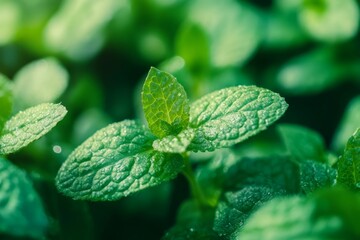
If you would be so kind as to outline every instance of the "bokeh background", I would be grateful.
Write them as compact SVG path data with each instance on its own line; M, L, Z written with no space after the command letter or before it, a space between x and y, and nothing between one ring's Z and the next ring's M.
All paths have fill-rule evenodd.
M97 130L110 123L127 119L142 118L140 98L141 85L151 65L172 73L185 88L191 101L217 89L238 85L256 85L270 89L281 94L289 104L289 108L280 122L299 124L317 131L324 137L327 147L337 154L341 153L348 138L358 126L360 119L360 67L359 0L220 0L32 0L0 0L0 72L14 82L14 94L16 98L14 113L44 101L61 102L69 111L65 119L50 134L16 154L9 156L10 160L25 171L33 181L40 196L49 219L49 224L44 239L159 239L174 222L177 207L187 196L187 185L181 177L172 184L165 184L119 201L107 203L91 203L75 201L62 196L55 188L53 181L59 167L71 151ZM29 236L14 236L9 230L0 236L5 239L27 239Z

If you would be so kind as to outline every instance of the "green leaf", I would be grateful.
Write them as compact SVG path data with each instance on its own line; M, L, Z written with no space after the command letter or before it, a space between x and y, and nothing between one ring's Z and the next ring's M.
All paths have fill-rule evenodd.
M332 146L333 149L339 152L343 150L350 135L352 135L359 126L360 120L360 95L351 100L351 101L348 105L344 114L336 131L335 135L333 139Z
M48 225L48 220L43 208L42 203L37 193L25 173L7 160L0 157L0 233L4 233L19 237L22 236L29 236L35 238L39 238L43 237Z
M275 78L276 83L283 91L293 95L297 95L316 94L334 86L339 83L342 79L341 77L346 73L344 66L335 61L335 52L333 48L326 47L324 48L319 48L291 59L280 69ZM323 70L327 68L327 72Z
M342 184L352 189L359 190L360 186L360 128L358 128L353 135L348 141L346 145L345 150L343 154L339 159L338 164L337 162L338 170L337 183Z
M298 125L288 124L282 124L277 126L278 129L288 151L293 158L298 162L302 162L308 160L315 160L321 162L326 162L327 155L325 149L325 144L323 138L316 132L312 130Z
M10 82L5 76L0 74L0 134L5 123L8 119L10 116L12 111L13 99L12 86Z
M177 135L175 136L172 135L164 137L165 138L155 140L152 145L155 150L160 152L177 153L184 153L191 142L194 136L194 129L189 128L183 131Z
M16 110L20 110L43 103L52 102L59 98L65 90L67 86L69 77L67 72L58 62L58 61L52 58L47 58L32 62L21 69L14 77L14 95L16 106Z
M211 65L218 68L237 66L244 63L250 58L257 48L262 38L263 32L263 26L259 14L255 9L255 8L242 2L231 0L222 0L220 5L216 0L204 0L200 1L193 1L189 11L189 21L204 29L210 44L210 57Z
M171 74L164 72L152 67L149 72L143 85L142 98L142 102L146 120L147 120L149 127L153 134L160 138L170 135L176 135L188 126L189 120L189 106L186 93L184 89Z
M358 239L360 236L360 224L357 217L360 213L360 199L358 195L341 189L332 188L323 190L307 198L303 196L294 196L283 198L276 198L267 203L252 215L240 231L236 235L236 239L265 239L269 240L288 239L311 239L315 240L330 239Z
M238 191L226 192L224 195L224 200L219 203L216 210L214 222L214 229L221 237L229 236L244 224L246 220L251 213L256 210L263 204L273 198L277 196L283 195L285 192L281 190L276 190L271 188L260 186L248 186Z
M179 155L162 153L152 150L152 143L154 136L143 126L134 121L126 120L121 122L112 124L98 131L81 145L71 153L60 169L56 178L56 184L59 190L66 195L76 199L91 200L95 201L104 200L116 200L143 189L160 184L175 177L182 168L183 164L182 159Z
M301 188L305 193L309 193L321 188L333 186L335 184L336 174L336 170L332 168L326 164L309 160L307 161L303 161L300 165L300 184Z
M359 7L355 0L344 0L340 1L336 0L305 0L299 14L299 22L308 33L310 35L315 39L327 42L339 42L347 40L355 36L357 32L359 24Z
M42 104L28 109L15 115L8 121L6 123L3 129L2 135L0 137L0 153L5 155L16 151L26 146L30 143L38 139L50 131L59 121L63 119L67 112L64 106L58 104L54 104L49 103L45 104Z
M270 157L250 158L245 157L240 159L234 164L228 168L225 177L224 185L223 189L229 191L241 189L247 186L261 186L266 187L280 191L284 191L287 193L299 193L299 168L297 164L292 161L287 157L275 156Z
M239 86L224 89L208 94L193 103L190 108L190 126L196 130L194 139L188 149L195 151L212 151L217 148L228 147L240 142L257 133L263 130L283 115L288 106L284 99L272 91L254 86Z

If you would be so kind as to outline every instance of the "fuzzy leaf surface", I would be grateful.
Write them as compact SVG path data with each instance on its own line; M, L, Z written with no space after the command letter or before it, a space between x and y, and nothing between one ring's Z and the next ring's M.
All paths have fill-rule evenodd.
M194 136L194 129L187 129L175 136L171 135L165 137L161 139L158 139L153 142L153 148L157 151L161 152L176 153L181 153L185 152L187 148L190 144Z
M176 135L188 126L189 120L189 105L186 93L184 89L171 74L164 72L152 67L149 72L144 84L142 94L142 101L144 113L150 129L153 134L160 138L170 135Z
M35 238L41 238L44 234L48 225L48 220L39 197L25 173L7 160L0 157L0 233L6 233L15 236L29 236Z
M353 189L359 190L360 186L360 129L359 127L353 135L348 141L343 155L339 158L338 165L338 171L337 182L345 185Z
M254 86L238 86L224 89L208 94L196 101L191 105L190 116L190 127L195 129L195 136L189 148L195 151L212 151L218 148L227 147L231 146L263 130L283 115L288 106L284 99L272 91Z
M47 104L41 104L31 108L27 109L24 111L20 112L7 121L3 129L2 134L0 137L0 153L5 155L16 151L26 146L30 143L38 139L50 131L59 121L63 119L67 112L64 106L57 104L45 103Z
M11 85L9 80L4 76L0 74L0 133L5 123L8 119L11 114L13 102L13 97Z
M59 190L68 196L77 199L97 201L116 200L143 189L157 185L163 182L174 178L181 169L183 163L180 155L162 153L152 150L152 143L154 136L143 126L134 121L126 120L121 122L112 124L98 131L70 154L68 158L61 167L56 178L56 184Z

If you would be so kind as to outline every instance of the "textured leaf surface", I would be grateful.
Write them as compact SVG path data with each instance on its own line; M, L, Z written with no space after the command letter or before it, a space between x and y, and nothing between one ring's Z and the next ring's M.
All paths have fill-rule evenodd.
M48 220L39 197L25 173L5 159L0 157L0 232L16 236L29 236L37 238L42 237L44 234L48 224Z
M179 132L187 127L189 122L189 106L186 93L184 89L171 74L159 70L155 68L151 68L145 81L142 93L142 102L145 115L149 127L153 134L160 138L170 135L177 135Z
M187 129L175 136L172 135L164 137L165 138L155 140L153 143L153 148L157 151L161 152L176 153L184 153L191 142L194 136L194 129Z
M314 191L318 189L318 188L329 187L335 184L336 174L336 170L332 168L326 164L313 161L305 161L300 164L300 184L301 188L305 193L309 193Z
M27 107L34 106L43 103L52 102L59 98L64 91L67 86L68 82L68 73L56 60L51 58L48 58L35 61L29 64L24 67L15 75L14 80L14 96L19 106L16 106L17 109L23 109Z
M294 196L285 198L280 198L274 199L267 203L252 215L243 227L237 234L236 239L265 239L269 240L288 239L312 239L316 240L329 239L357 239L360 235L360 224L357 217L360 212L359 197L352 193L339 189L327 189L309 197Z
M0 133L5 123L8 119L11 114L13 101L12 96L12 87L9 80L4 76L0 74Z
M353 189L359 190L360 186L360 129L359 127L352 137L348 141L343 155L339 158L338 165L338 171L337 182L345 185Z
M30 143L38 139L44 135L52 129L60 120L62 120L67 112L64 106L57 104L53 104L50 103L46 104L42 104L28 109L24 111L20 112L7 121L5 125L1 136L0 137L0 154L8 154L16 151L26 146Z
M315 160L321 162L326 162L326 158L325 145L324 141L320 135L316 132L310 129L301 126L289 124L282 124L277 126L282 138L289 153L294 157L297 162L302 162L308 160Z
M182 167L182 159L179 155L162 153L152 150L153 135L143 126L134 121L127 120L110 125L98 131L75 150L64 163L60 169L56 178L56 183L59 190L65 194L75 199L94 200L115 200L145 188L157 185L175 177Z
M281 195L285 193L285 192L266 187L260 186L248 186L238 191L226 192L223 201L219 203L215 214L214 225L214 230L221 236L229 236L244 224L249 215L263 204L273 198Z
M212 151L217 148L228 147L248 138L262 130L282 116L288 106L284 99L272 91L254 86L239 86L224 89L211 93L194 102L191 106L190 117L190 126L196 130L195 136L189 149L196 151Z

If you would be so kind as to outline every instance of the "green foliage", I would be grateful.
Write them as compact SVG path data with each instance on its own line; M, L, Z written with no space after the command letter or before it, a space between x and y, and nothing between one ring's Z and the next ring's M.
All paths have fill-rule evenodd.
M360 239L357 216L359 207L357 162L359 155L357 140L358 133L350 137L359 127L360 56L359 45L360 2L356 0L285 0L263 1L228 0L106 0L102 1L84 0L0 0L0 200L0 239L161 239L269 239ZM280 118L281 123L277 128L270 125ZM338 189L338 185L345 186L347 190ZM57 125L67 112L67 117Z
M338 169L337 183L342 184L352 189L358 190L360 183L360 157L359 153L360 149L360 129L357 129L353 135L348 141L345 148L343 155L339 158L338 165L337 169Z
M257 133L276 120L286 111L287 104L279 95L267 90L256 87L235 87L217 91L202 98L189 106L185 91L172 75L151 67L144 84L142 94L142 102L145 115L150 131L145 126L133 121L127 120L110 125L100 130L87 140L70 155L59 171L56 180L58 189L65 194L75 199L98 200L115 200L148 187L154 186L174 178L183 168L187 163L184 172L192 183L193 178L189 163L180 156L186 154L188 147L193 150L210 151L218 148L231 146ZM193 193L198 195L198 191L194 185ZM211 127L214 131L207 133ZM200 201L205 200L198 196ZM150 130L157 138L153 136Z
M300 196L292 196L284 198L277 198L271 201L250 217L250 218L241 230L237 234L236 239L354 239L359 238L359 223L356 219L357 214L360 210L359 200L359 196L345 190L344 189L328 189L317 192L308 197Z
M44 234L48 226L49 222L44 209L42 203L29 178L27 177L25 172L9 162L6 158L0 157L0 190L1 194L0 199L0 233L7 233L16 236L30 236L34 238L41 238Z

